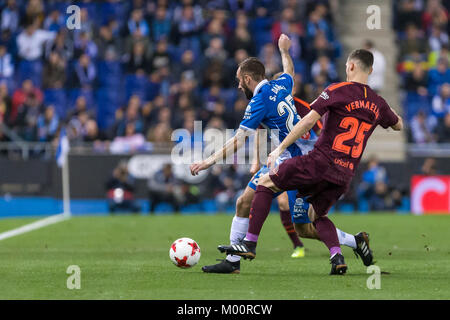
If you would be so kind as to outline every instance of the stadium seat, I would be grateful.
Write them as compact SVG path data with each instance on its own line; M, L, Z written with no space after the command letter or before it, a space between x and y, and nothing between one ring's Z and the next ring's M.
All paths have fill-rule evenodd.
M148 79L144 76L128 75L125 80L125 88L126 96L125 96L127 101L133 95L137 95L141 98L142 102L146 100L148 84Z
M69 108L67 101L66 91L63 89L48 89L44 91L44 103L47 105L53 105L55 108L55 110L60 118L60 119L64 119Z
M21 83L25 80L27 79L31 79L34 85L38 87L41 87L42 81L42 77L43 65L41 61L32 61L22 60L19 64L18 73L19 76L18 80L20 84Z

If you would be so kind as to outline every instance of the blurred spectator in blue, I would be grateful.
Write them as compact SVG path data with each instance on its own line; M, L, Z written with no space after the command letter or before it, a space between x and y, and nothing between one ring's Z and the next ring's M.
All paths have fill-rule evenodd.
M433 51L438 51L440 50L442 46L447 46L449 43L449 37L445 29L444 29L437 25L433 25L431 29L431 32L428 38L429 46L432 52Z
M450 110L438 123L436 130L437 142L442 143L450 143Z
M133 50L126 61L126 69L127 73L132 74L140 74L138 75L146 74L150 71L151 63L150 59L147 57L144 44L141 42L135 42Z
M90 119L86 122L85 129L85 133L83 137L83 142L88 143L93 143L97 144L99 141L103 141L107 138L99 131L98 126L96 121L92 119Z
M326 11L323 11L324 7L322 5L321 7L317 6L314 10L309 13L308 20L306 24L306 33L307 41L310 42L314 39L319 32L323 33L326 37L329 42L334 42L334 37L332 31L329 24L325 18Z
M6 46L2 43L0 43L0 81L3 81L8 84L8 88L11 90L13 86L13 77L15 68L12 56L11 54L7 52L7 50Z
M197 79L197 81L201 82L202 72L201 68L202 64L200 60L194 56L194 52L191 50L185 50L182 54L180 63L177 64L172 68L173 80L174 83L178 82L181 78L183 73L185 77L193 78L191 79Z
M178 190L179 186L179 181L175 176L172 169L172 165L169 163L167 163L149 179L147 184L149 193L150 213L154 213L155 210L158 204L162 202L165 202L169 204L173 207L175 213L179 213L180 208L181 204L177 195Z
M237 198L242 192L242 182L243 178L241 174L238 173L235 165L231 165L221 169L216 169L212 174L217 176L216 184L213 189L216 190L215 200L218 212L225 212L228 206L233 206L236 202ZM220 166L216 166L217 168Z
M260 53L259 56L260 61L264 64L266 72L266 76L269 78L274 74L280 71L281 67L281 58L278 52L278 50L273 43L269 43L265 44Z
M1 20L0 29L3 33L4 30L8 30L14 34L17 30L19 26L20 20L19 13L19 9L15 0L8 0L5 7L2 9L1 14Z
M78 116L79 113L86 112L89 114L89 112L86 98L82 95L81 95L75 100L75 104L73 108L74 109L69 110L68 114L67 112L67 117L69 120L73 118L74 117Z
M380 201L379 196L382 193L384 193L387 187L387 173L385 168L379 164L379 159L375 156L371 156L368 162L367 168L364 172L360 183L357 188L358 192L358 197L365 199L371 203L371 207L375 206L379 207L375 204Z
M224 71L226 75L224 77L224 85L226 88L230 88L234 90L237 86L236 81L236 72L240 63L249 57L249 56L248 52L244 49L239 49L234 52L233 56L229 57L225 63Z
M242 26L238 25L231 36L227 45L227 49L231 55L235 55L236 51L240 50L244 50L252 55L256 54L254 49L255 45L252 36L246 26Z
M81 88L83 89L92 90L94 87L97 75L96 66L91 60L88 54L82 54L75 66L73 84L74 88Z
M128 34L133 34L138 30L143 36L147 37L149 34L149 27L147 22L144 18L143 12L142 9L134 9L131 13L130 19L128 20L127 29Z
M211 64L216 63L223 64L227 58L228 54L224 47L224 43L222 38L220 37L215 37L210 39L208 47L205 50L204 54L207 61L207 64Z
M432 133L433 129L430 119L427 115L423 110L419 110L419 111L413 118L410 125L410 132L412 136L412 142L420 144L435 142L435 138Z
M313 78L320 74L321 74L326 77L326 81L328 85L334 82L338 82L339 80L338 76L337 71L334 65L327 56L323 55L318 57L318 58L313 64L311 68L311 74Z
M97 46L93 40L92 41L90 33L86 32L81 32L77 40L75 40L74 47L74 58L77 59L83 55L88 55L91 59L95 59L96 58L98 54L98 50Z
M98 36L96 40L96 44L98 51L98 55L100 59L105 59L107 51L113 51L116 58L122 56L121 47L121 42L119 37L114 37L113 33L110 27L105 25L100 27Z
M255 51L258 52L260 51L265 43L272 41L271 31L273 20L272 16L270 16L267 8L263 6L258 6L256 9L256 16L250 23L250 30L254 39L255 45Z
M212 39L216 38L220 38L222 42L222 43L226 43L227 39L225 32L223 23L220 19L213 19L209 21L205 27L205 31L203 32L202 33L201 38L202 44L202 48L207 48L210 44Z
M151 65L151 69L152 71L157 70L163 68L170 68L171 64L171 59L168 50L168 43L166 39L161 39L156 45L156 49L153 55L152 54Z
M145 138L143 134L136 131L136 122L126 122L125 132L123 136L116 136L111 143L110 148L111 153L116 154L120 154L135 153L140 151L144 151L146 147L145 142Z
M67 125L67 134L70 141L72 145L76 145L81 143L86 133L86 125L89 120L89 113L85 110L80 109L77 112L73 112L71 116Z
M429 90L429 94L433 96L437 94L438 92L439 87L445 83L450 83L450 74L449 63L447 59L440 58L437 64L437 67L429 70L429 84L428 88Z
M205 70L203 78L203 87L208 88L213 85L224 86L226 82L224 68L228 53L224 48L224 45L221 38L212 38L208 47L205 51Z
M133 95L129 100L127 108L123 118L118 124L116 134L118 136L125 136L128 124L133 123L135 128L133 128L136 133L142 133L144 128L143 129L143 124L142 120L140 116L140 107L141 103L140 99L137 95Z
M112 177L106 182L105 187L106 188L108 205L110 213L113 213L119 211L130 211L137 214L140 210L140 208L136 202L134 194L135 190L134 180L132 176L128 173L128 167L126 162L121 162L113 171Z
M80 28L73 31L74 33L74 41L77 42L79 41L79 37L83 34L87 33L90 37L93 33L94 35L95 28L94 17L91 17L88 8L89 7L81 6L80 13ZM92 3L90 3L94 5L96 4ZM88 3L83 3L86 4L90 4Z
M68 35L66 29L61 29L57 34L54 40L47 42L45 54L47 60L51 52L56 52L63 59L67 62L71 60L74 54L74 46L73 42Z
M302 1L294 0L284 0L280 1L282 2L284 8L288 8L292 10L294 14L294 17L295 21L305 21L305 16L307 8L306 7L307 1L301 0Z
M43 109L43 106L39 100L33 92L27 95L25 102L21 105L19 107L15 125L19 129L19 133L22 137L24 139L28 141L37 141L37 125L38 119Z
M151 32L153 40L157 42L164 38L167 40L170 36L172 26L168 10L163 6L159 6L156 10L154 18L151 25Z
M440 86L439 94L438 94L433 97L432 103L432 107L433 115L437 117L439 119L443 118L447 113L450 113L450 83L445 83Z
M243 11L247 13L251 13L253 11L253 7L255 2L255 0L226 0L227 2L227 9L234 13L235 13L239 11Z
M312 100L316 98L326 89L327 85L327 77L324 73L320 73L313 77L312 90Z
M291 40L291 44L290 53L293 59L297 59L301 58L303 49L302 43L302 39L304 32L302 24L295 19L295 11L291 8L285 8L281 13L280 20L274 23L272 27L272 42L276 43L282 33L288 35ZM314 38L313 34L310 39Z
M177 24L173 26L173 30L172 37L174 41L179 47L181 50L192 49L196 55L201 53L200 32L203 25L204 21L200 10L200 14L198 14L198 10L195 10L193 6L187 5L181 8L179 7L175 10L173 21Z
M309 64L311 64L320 56L324 55L328 57L332 60L335 58L335 50L331 43L327 40L326 36L321 32L318 32L316 36L314 38L308 49L308 53L306 58Z
M44 21L44 29L48 30L49 31L59 32L61 28L64 28L66 22L63 16L59 11L59 10L54 9L56 10L52 10Z
M55 111L54 107L50 104L45 110L43 114L39 115L37 122L37 137L38 141L45 142L51 142L55 136L59 127L59 119Z

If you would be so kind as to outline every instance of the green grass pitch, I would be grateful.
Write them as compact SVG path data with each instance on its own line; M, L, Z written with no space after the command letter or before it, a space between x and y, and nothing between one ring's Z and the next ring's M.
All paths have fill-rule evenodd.
M202 265L216 263L216 259L225 257L216 250L217 244L227 244L232 215L191 215L147 216L79 217L8 239L0 241L0 299L251 299L281 299L285 300L318 299L450 299L450 216L418 216L373 213L368 215L330 215L336 226L350 233L356 233L363 230L369 232L377 264L386 274L381 274L381 289L367 289L366 282L370 274L349 248L343 247L343 253L349 268L345 276L329 276L330 267L328 252L323 244L314 240L303 240L308 251L306 257L301 259L291 259L292 246L276 214L271 214L262 230L255 260L241 262L241 274L233 275L204 274L201 270ZM199 264L188 270L176 268L169 259L168 254L171 242L180 237L190 237L198 242L202 254ZM70 290L65 286L69 275L65 273L69 265L78 265L81 270L81 289ZM30 222L30 220L5 219L0 221L0 231Z

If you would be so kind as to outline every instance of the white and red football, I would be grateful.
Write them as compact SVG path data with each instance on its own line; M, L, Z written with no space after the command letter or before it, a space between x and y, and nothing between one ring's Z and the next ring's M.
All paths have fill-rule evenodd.
M184 237L176 240L172 244L169 251L169 255L171 260L177 267L184 268L189 268L197 264L199 260L201 255L200 248L196 242L192 239Z

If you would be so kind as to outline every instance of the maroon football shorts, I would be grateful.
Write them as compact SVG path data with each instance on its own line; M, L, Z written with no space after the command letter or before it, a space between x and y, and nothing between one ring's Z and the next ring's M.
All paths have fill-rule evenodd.
M323 179L324 174L330 167L330 162L322 160L313 152L307 155L294 157L283 162L277 167L270 172L270 178L279 189L286 190L298 190L297 197L307 197L307 201L311 203L317 215L322 216L327 214L329 210L349 188L349 184L343 185L336 184Z

